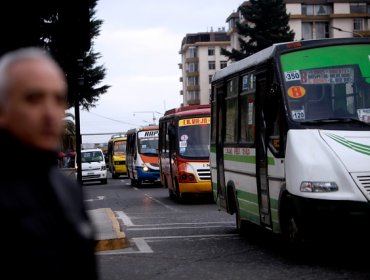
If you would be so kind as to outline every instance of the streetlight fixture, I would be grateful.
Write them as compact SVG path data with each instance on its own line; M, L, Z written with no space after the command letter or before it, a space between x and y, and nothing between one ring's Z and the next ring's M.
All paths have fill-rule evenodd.
M359 33L352 31L344 30L340 28L332 26L329 28L331 28L338 31L342 32L351 33L352 35L356 35L360 37L363 37L363 35Z

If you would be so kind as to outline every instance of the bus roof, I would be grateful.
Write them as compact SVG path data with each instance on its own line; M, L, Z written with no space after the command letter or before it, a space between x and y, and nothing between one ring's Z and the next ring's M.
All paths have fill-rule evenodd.
M256 53L245 58L239 61L235 62L224 68L220 70L216 71L212 79L212 83L213 83L228 76L246 69L268 61L270 59L277 53L280 53L290 51L295 51L301 49L312 47L320 47L338 44L370 43L370 38L352 38L328 38L312 40L292 41L291 42L277 43Z
M147 126L140 127L138 128L134 128L127 131L127 135L130 134L135 133L141 131L158 130L159 128L159 126L157 125L149 125Z
M109 138L109 142L112 142L120 140L126 140L127 137L126 134L115 134L117 135L112 135L110 139Z
M208 104L203 104L201 105L194 105L184 106L176 108L171 109L166 111L164 115L165 116L173 115L182 116L196 114L205 114L210 113L210 105Z

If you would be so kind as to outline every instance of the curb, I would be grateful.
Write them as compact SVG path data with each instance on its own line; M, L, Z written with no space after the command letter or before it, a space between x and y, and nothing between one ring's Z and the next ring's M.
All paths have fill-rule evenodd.
M116 217L111 208L99 208L101 209L89 210L87 211L95 228L96 232L95 238L96 242L95 252L111 250L122 249L129 247L129 242L124 232L121 231L119 223Z

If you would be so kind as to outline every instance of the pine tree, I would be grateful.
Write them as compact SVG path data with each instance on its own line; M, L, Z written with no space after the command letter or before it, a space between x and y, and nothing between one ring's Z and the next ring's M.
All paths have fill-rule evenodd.
M289 16L286 11L284 0L250 0L248 4L238 7L245 21L241 23L237 22L237 28L239 36L240 50L234 49L230 51L222 48L222 54L236 61L240 60L276 43L291 41L294 39L294 33L289 26Z
M94 107L100 96L106 92L110 86L108 85L100 85L104 79L106 74L106 69L102 66L97 64L97 60L101 57L100 53L94 51L94 45L93 40L99 35L101 26L103 21L95 18L95 10L98 0L80 0L76 1L70 0L36 0L30 1L23 0L19 1L11 1L7 6L0 10L0 27L3 39L0 45L0 55L11 50L22 47L31 46L38 46L47 49L57 61L63 69L66 74L69 89L68 98L69 108L73 106L76 94L78 94L79 103L85 110ZM84 78L84 84L81 88L79 82L82 77ZM78 59L82 59L82 66L79 66Z
M80 5L80 11L72 6L65 6L58 7L57 14L49 13L47 18L43 19L44 25L44 34L49 37L44 43L44 47L50 50L51 54L54 56L66 73L69 88L68 101L69 107L74 106L75 98L78 98L80 105L88 111L91 107L95 107L95 103L99 100L100 95L106 93L110 85L104 85L98 86L105 77L106 73L106 69L102 66L97 64L97 60L101 57L100 53L94 51L94 40L100 33L100 29L103 21L95 18L96 10L97 0L84 0L88 8L88 14L83 15L82 13L86 8Z

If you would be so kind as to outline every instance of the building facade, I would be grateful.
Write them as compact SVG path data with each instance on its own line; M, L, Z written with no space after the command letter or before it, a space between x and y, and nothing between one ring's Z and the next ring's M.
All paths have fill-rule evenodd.
M224 48L230 51L230 38L224 29L219 29L217 32L204 32L188 34L183 38L179 54L181 55L181 63L179 63L179 67L182 71L182 75L180 78L180 82L182 82L182 89L180 93L183 97L183 106L203 104L208 104L209 100L211 85L211 79L216 71L227 66L228 62L228 58L221 54L221 49Z
M287 13L290 14L289 26L295 33L295 40L302 40L328 38L351 37L359 37L370 36L369 26L370 10L370 1L332 0L285 0ZM225 20L228 24L228 29L227 34L230 36L231 48L240 49L239 41L238 40L239 36L237 32L236 23L245 21L238 9L238 12L234 12ZM241 5L248 5L249 1L245 1Z

